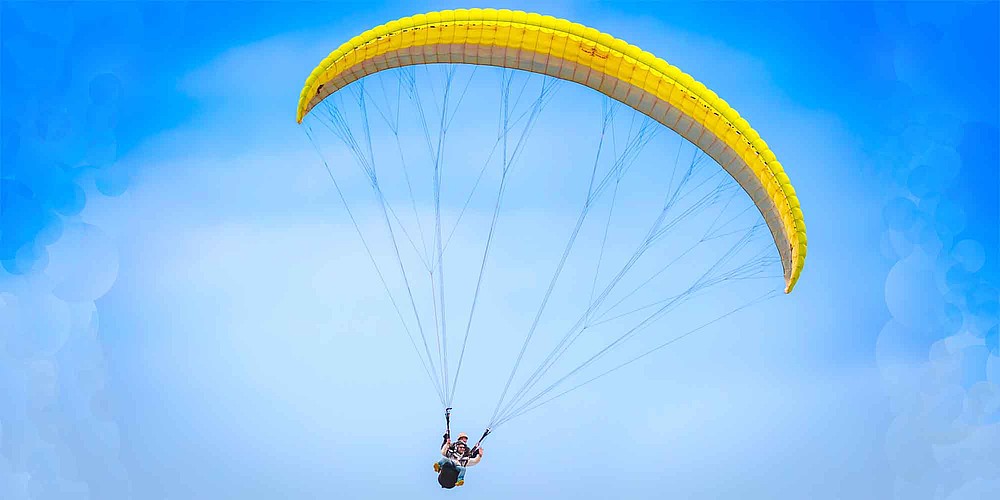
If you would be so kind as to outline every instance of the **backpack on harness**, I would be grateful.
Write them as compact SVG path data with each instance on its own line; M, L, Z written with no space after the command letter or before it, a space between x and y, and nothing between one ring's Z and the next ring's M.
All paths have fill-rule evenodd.
M459 472L455 464L449 460L442 466L438 477L438 481L442 488L450 489L455 487L458 479Z

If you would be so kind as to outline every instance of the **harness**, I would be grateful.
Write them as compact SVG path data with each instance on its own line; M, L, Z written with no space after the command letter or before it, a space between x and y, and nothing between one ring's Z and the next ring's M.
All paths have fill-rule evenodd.
M470 450L466 444L466 453L459 454L456 449L457 443L454 444L449 448L448 459L442 467L438 477L438 481L442 488L450 489L455 487L459 472L457 467L467 467L468 462L478 456L480 452L480 447L483 441L490 433L491 429L487 428L474 446ZM450 438L450 419L452 407L445 410L446 426L446 431L442 445L446 444Z

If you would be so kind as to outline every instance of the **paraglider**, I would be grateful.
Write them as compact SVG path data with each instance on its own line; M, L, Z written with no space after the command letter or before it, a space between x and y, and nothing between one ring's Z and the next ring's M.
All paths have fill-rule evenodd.
M464 433L459 436L457 443L452 444L448 438L441 451L442 459L434 463L434 469L439 475L438 481L444 489L463 485L466 469L479 463L483 456L484 450L480 447L473 450L468 447L467 441L468 437Z
M440 450L442 458L433 464L434 471L438 474L438 481L442 488L450 489L455 487L464 485L464 479L467 468L478 464L484 455L481 445L482 438L473 449L468 446L468 434L464 432L459 433L456 442L451 443L450 426L451 408L447 408L445 413L446 421L446 430L443 437L444 441Z
M781 163L757 132L725 101L689 75L657 57L608 34L563 19L511 10L460 9L427 13L395 20L364 32L336 48L310 74L299 97L296 119L300 123L323 103L329 108L318 118L350 148L375 195L398 266L379 268L373 251L329 163L323 160L409 339L450 418L450 409L500 212L510 167L523 149L524 138L558 82L574 82L605 96L601 136L584 206L535 315L486 431L476 445L469 449L466 436L451 444L449 419L440 460L433 465L443 488L463 485L465 468L482 460L481 442L495 427L579 387L545 398L581 369L615 349L686 300L719 283L770 277L763 272L776 249L781 266L784 293L791 293L801 275L808 245L800 202ZM452 237L442 228L442 150L453 115L450 90L456 66L501 68L500 131L496 142L502 142L498 194L474 290L459 361L453 377L448 362L448 327L445 296L444 253ZM546 359L519 389L510 392L512 382L588 214L602 196L614 207L618 189L638 150L660 129L670 129L698 149L688 168L670 180L662 211L620 271L612 275L603 288L597 286L606 251L603 242L587 306ZM719 206L718 215L699 228L705 230L692 247L708 245L735 234L733 242L704 273L692 276L693 285L617 317L618 308L664 271L647 270L637 287L616 302L610 300L642 256L681 220ZM400 107L407 99L417 108L413 115L422 125L431 160L434 217L433 250L427 248L411 182L413 160L403 153ZM369 110L378 113L399 145L399 158L418 228L407 229L383 188L386 183L376 170ZM637 311L649 316L617 330L626 332L567 374L533 395L529 394L582 333L624 317L632 318ZM615 156L606 174L598 174L605 134L613 135L617 102L627 106L646 122L639 128L630 127L626 150ZM440 115L436 142L413 67L445 66L445 90L431 88ZM433 323L438 353L433 355L411 279L424 269L430 278ZM545 77L536 100L520 116L514 110L522 100L511 89L514 72ZM745 195L764 221L727 233L749 210L731 215L726 211ZM395 92L383 89L386 97L380 102L364 84L366 79L394 71L397 79ZM735 190L709 170L703 183L694 182L703 168L699 157L708 156L735 182ZM770 248L753 253L747 250L761 226L770 231ZM588 380L585 384L672 343L676 338ZM687 335L756 302L751 301L679 336ZM349 122L353 115L363 120L360 139ZM391 268L398 268L400 281L391 285L386 275ZM521 138L507 141L515 125L524 127ZM356 111L347 111L345 100L355 99ZM330 104L330 96L339 96L349 89L345 98ZM416 257L403 256L407 241ZM603 239L608 240L611 211ZM405 291L397 301L393 289ZM744 263L733 266L737 255Z

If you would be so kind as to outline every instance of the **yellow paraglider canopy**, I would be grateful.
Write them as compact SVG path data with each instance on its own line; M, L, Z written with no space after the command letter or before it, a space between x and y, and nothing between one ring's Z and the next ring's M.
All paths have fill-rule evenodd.
M355 81L378 71L412 65L440 63L486 65L524 70L582 84L623 103L677 132L717 161L752 198L769 227L782 260L786 294L792 290L803 268L807 246L805 226L799 202L788 176L767 145L740 115L715 93L666 61L612 36L563 19L518 11L487 9L460 9L427 13L396 20L367 31L340 46L312 71L301 93L297 113L298 122L326 97Z

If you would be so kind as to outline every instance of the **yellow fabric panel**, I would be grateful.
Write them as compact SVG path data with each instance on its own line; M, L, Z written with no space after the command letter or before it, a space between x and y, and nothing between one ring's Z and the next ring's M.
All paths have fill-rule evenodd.
M586 85L628 105L673 129L712 156L740 183L757 205L768 224L782 258L787 293L791 291L801 274L808 246L800 203L780 163L756 131L726 102L690 76L653 55L612 36L566 20L518 11L487 9L458 9L417 15L396 20L363 33L332 52L309 76L300 96L297 113L298 122L327 95L369 74L393 67L441 62L501 66L540 73Z

